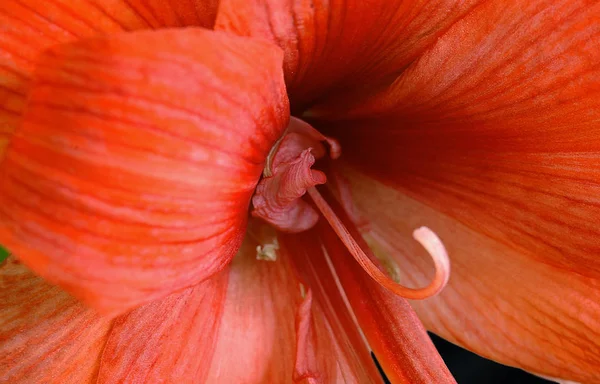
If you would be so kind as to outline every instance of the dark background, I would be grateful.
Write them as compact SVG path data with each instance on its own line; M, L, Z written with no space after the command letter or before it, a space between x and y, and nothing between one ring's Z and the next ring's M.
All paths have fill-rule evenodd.
M446 341L434 335L430 334L433 341L452 374L453 374L458 384L472 384L476 383L497 384L537 384L554 383L527 373L521 370L505 366L478 356L453 344Z
M505 366L483 358L446 341L430 333L430 335L434 343L449 369L455 378L458 384L547 384L554 383L535 376L531 375L521 370Z

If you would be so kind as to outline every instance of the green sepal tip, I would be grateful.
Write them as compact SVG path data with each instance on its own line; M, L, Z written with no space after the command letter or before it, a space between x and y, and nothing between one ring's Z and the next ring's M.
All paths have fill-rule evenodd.
M10 254L10 252L0 245L0 263L1 263L6 259L7 259Z

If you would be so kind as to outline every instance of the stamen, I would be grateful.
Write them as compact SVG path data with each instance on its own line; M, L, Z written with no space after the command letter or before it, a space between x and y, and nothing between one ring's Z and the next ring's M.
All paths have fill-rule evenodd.
M277 261L277 251L279 250L279 246L277 238L274 238L271 242L263 245L257 245L256 250L256 260L273 261Z
M433 259L436 270L435 276L429 285L423 288L415 289L404 286L395 282L387 275L378 268L369 257L357 243L348 230L337 216L333 210L314 186L307 191L317 207L321 212L341 240L355 259L367 273L372 278L377 282L394 293L402 297L409 299L424 299L435 295L441 291L447 283L450 275L450 262L446 251L441 241L433 231L426 227L421 227L413 232L413 237L426 249Z
M303 283L299 283L300 294L302 299L304 299L306 296L306 288Z
M273 176L273 167L272 163L275 156L283 140L286 135L284 134L277 140L271 149L266 159L265 168L264 166L263 172L263 176L265 177L269 177Z

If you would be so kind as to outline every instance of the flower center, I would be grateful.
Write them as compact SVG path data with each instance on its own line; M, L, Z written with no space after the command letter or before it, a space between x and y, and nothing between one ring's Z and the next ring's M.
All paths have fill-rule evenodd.
M253 205L252 216L262 219L281 232L296 233L305 231L316 225L320 216L324 217L355 259L373 279L396 294L409 299L423 299L437 294L448 282L450 270L449 259L443 244L435 234L425 226L413 231L413 236L432 256L436 269L435 277L428 286L418 289L409 288L401 285L394 281L379 267L376 259L368 248L362 249L346 226L315 187L328 181L324 172L312 169L315 161L327 155L326 142L329 149L329 154L332 159L337 159L341 154L341 147L336 140L323 135L307 123L299 119L291 117L287 130L280 140L276 143L268 156L262 178L257 187L252 200ZM318 211L308 202L302 198L307 192ZM259 251L267 255L270 249L260 247Z
M334 159L340 156L341 149L337 141L323 135L307 123L299 119L291 117L286 133L274 146L267 159L263 176L252 199L253 206L252 215L262 219L282 232L295 233L310 229L318 222L319 215L310 204L302 199L309 189L319 184L323 184L328 180L323 172L311 168L317 159L324 157L328 152L322 142L327 142L330 147L330 156Z

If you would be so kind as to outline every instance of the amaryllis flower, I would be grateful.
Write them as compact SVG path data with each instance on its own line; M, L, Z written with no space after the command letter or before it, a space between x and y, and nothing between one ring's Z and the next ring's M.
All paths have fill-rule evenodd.
M14 254L0 269L0 377L11 383L154 382L194 383L381 382L369 353L372 349L393 383L444 383L453 381L425 333L425 328L486 357L545 376L591 383L600 383L599 155L600 145L600 3L589 0L441 0L421 1L179 0L4 0L0 5L0 242Z

